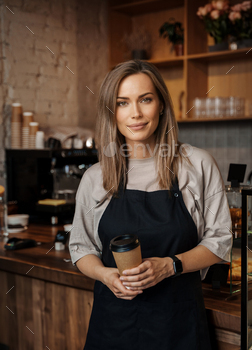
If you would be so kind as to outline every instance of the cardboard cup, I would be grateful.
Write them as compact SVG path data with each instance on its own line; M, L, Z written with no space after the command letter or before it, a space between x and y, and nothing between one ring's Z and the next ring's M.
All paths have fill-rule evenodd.
M112 252L120 275L122 275L122 274L124 270L133 268L139 266L142 262L141 248L140 245L138 247L132 250L125 252Z
M22 105L19 103L13 103L12 106L12 114L11 121L14 122L20 122L21 124L22 120Z
M136 235L122 235L118 236L111 240L110 245L110 251L111 249L117 267L121 276L124 270L133 268L139 266L142 262L142 257L140 243Z
M29 125L29 135L32 136L36 137L36 132L38 131L39 127L39 126L38 122L30 122Z
M23 113L23 117L22 126L25 127L29 127L29 123L32 122L33 122L33 113L31 112L25 112Z

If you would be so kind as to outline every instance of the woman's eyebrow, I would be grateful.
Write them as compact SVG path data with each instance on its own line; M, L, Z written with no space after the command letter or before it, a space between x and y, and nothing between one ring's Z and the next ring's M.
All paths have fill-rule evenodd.
M139 98L144 96L148 94L154 94L151 92L147 92L141 95L139 95ZM119 97L118 95L117 100L118 98L125 99L130 99L127 97Z

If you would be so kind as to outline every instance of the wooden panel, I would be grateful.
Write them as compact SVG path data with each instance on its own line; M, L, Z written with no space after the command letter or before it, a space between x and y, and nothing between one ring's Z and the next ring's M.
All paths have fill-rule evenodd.
M207 52L207 33L204 28L203 22L200 20L196 14L199 6L204 6L207 2L204 0L187 0L185 3L185 17L186 15L185 23L186 27L185 34L185 54L194 54L198 53Z
M54 239L58 229L62 229L61 226L56 227L44 225L38 225L30 224L28 230L20 233L10 234L9 237L26 238L34 239L38 242L41 242L41 245L32 248L10 251L6 251L4 248L6 238L0 238L0 269L6 271L12 272L23 275L70 286L89 290L93 290L94 280L91 279L83 275L78 269L78 268L72 265L71 261L65 263L64 259L70 259L70 254L67 246L65 250L59 251L55 251L54 246Z
M179 101L179 97L182 91L185 91L184 79L183 74L183 67L172 67L174 68L166 69L159 69L165 82L172 99L175 115L178 120L180 114Z
M158 67L161 68L170 67L175 67L179 66L182 67L184 62L184 56L175 56L168 59L153 59L147 60L150 62L154 64Z
M149 13L131 17L112 11L109 16L110 54L110 66L112 67L118 63L132 58L131 53L127 48L127 46L121 41L125 33L131 33L131 31L140 27L144 27L151 37L151 52L149 52L151 60L163 60L171 58L176 58L172 44L168 42L167 38L165 39L159 37L159 29L163 23L173 17L177 20L183 23L184 19L184 8L182 7L154 13Z
M40 350L48 349L61 350L78 350L84 347L93 301L93 294L94 293L46 282L31 278L0 271L1 288L0 293L1 302L0 305L1 316L0 321L0 343L8 345L10 349L21 350L33 349Z
M213 61L220 62L218 61L239 60L251 60L252 56L252 50L249 48L245 48L241 49L233 50L229 50L214 52L209 52L196 54L192 54L185 57L186 58L191 60L192 59L199 60L202 62L208 62Z
M186 90L186 113L182 116L185 118L193 118L193 101L195 97L206 97L207 90L207 65L201 62L185 61L185 68Z
M64 257L69 257L69 252L55 252L51 250L49 254L45 254L46 247L40 247L40 253L44 252L44 260L36 253L32 252L34 248L10 252L3 252L3 242L0 242L1 265L13 272L0 271L1 286L0 291L0 315L0 343L9 345L10 349L21 350L34 349L38 350L47 349L65 349L78 350L83 348L90 318L93 300L93 292L86 289L89 284L95 282L83 275L74 267L63 262L62 258L55 253L62 253ZM240 331L240 296L236 295L229 300L225 300L219 296L215 298L212 292L207 291L207 295L204 291L204 297L209 323L217 332L213 332L213 339L219 334L225 334L221 330L228 330L229 339L238 339L237 335ZM45 244L51 244L55 228L48 226L40 226L30 225L28 232L16 234L36 238L36 232ZM230 349L237 350L231 343L228 349L224 343L222 348L219 341L214 349L218 350ZM169 79L179 79L179 72L175 73L171 68L167 77ZM31 270L31 263L35 263L37 257L42 266L36 265ZM85 282L79 282L74 289L76 276ZM61 284L62 280L66 284Z
M251 101L252 81L252 60L228 60L230 61L213 62L209 63L208 76L208 90L213 86L215 87L210 91L208 95L209 97L220 96L226 97L230 96L234 96L243 97Z
M186 119L182 119L177 121L180 123L206 123L204 122L211 123L221 122L230 121L237 121L241 122L252 121L252 117L244 117L246 116L239 118L204 118Z
M140 26L144 26L144 27L151 35L151 60L162 60L171 58L175 58L175 52L172 45L167 38L163 38L159 37L159 28L168 20L173 17L177 21L184 23L184 7L180 7L172 9L158 12L154 13L149 13L137 16L132 18L133 28Z
M240 350L240 346L235 345L227 343L222 342L218 342L218 350Z
M108 20L109 27L109 64L112 69L116 64L117 64L126 60L130 59L130 53L127 52L127 48L125 44L121 41L125 33L130 33L132 29L132 19L128 16L117 12L109 11L109 22Z
M178 0L174 1L170 0L140 0L136 1L128 0L113 0L109 2L109 4L113 10L124 13L130 15L139 15L145 13L153 12L158 11L163 11L169 9L178 7L183 6L184 2L184 0Z
M241 344L241 335L236 333L221 329L216 329L216 335L217 339L225 343L228 343L233 345L237 345L237 346Z

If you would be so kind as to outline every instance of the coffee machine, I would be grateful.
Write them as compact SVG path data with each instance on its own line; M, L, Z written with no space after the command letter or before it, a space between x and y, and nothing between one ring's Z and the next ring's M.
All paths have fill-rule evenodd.
M6 149L7 188L7 194L8 202L15 201L17 205L17 209L18 213L25 213L30 215L30 222L35 222L42 219L55 224L59 222L66 223L71 222L74 213L76 192L83 174L87 169L98 161L98 154L96 148L75 149L48 149ZM46 202L49 199L61 204L57 205Z

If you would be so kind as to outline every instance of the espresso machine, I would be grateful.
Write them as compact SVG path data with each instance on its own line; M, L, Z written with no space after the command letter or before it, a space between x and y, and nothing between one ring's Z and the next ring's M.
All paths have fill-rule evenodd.
M98 161L97 148L73 149L48 149L6 149L7 187L7 194L8 202L16 202L18 213L29 214L30 218L30 222L47 222L52 224L63 223L71 223L74 214L75 206L75 198L76 192L83 174L87 169Z

